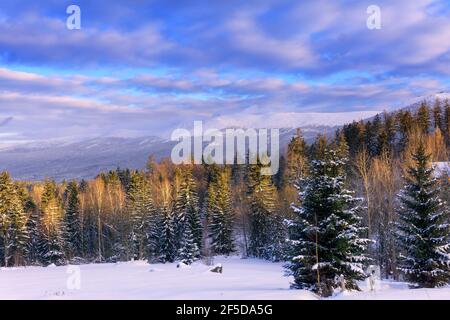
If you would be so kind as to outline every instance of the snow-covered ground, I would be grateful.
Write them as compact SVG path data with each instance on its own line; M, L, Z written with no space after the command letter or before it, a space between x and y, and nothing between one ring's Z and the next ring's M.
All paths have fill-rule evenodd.
M307 291L289 289L289 278L283 276L282 264L253 259L241 259L237 257L218 257L214 262L223 264L223 274L209 272L210 267L198 262L189 267L177 268L175 264L148 264L142 261L112 264L93 264L80 266L4 268L0 269L0 299L228 299L232 300L247 299L275 300L280 299L318 299L315 295ZM348 292L336 295L334 299L450 299L450 288L409 290L406 284L383 281L377 284L377 291L369 292L365 283L361 285L363 292Z

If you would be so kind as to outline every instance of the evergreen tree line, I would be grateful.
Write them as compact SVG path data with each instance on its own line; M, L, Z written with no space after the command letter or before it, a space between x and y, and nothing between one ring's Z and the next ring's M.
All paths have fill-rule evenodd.
M203 248L208 247L208 254L220 254L229 255L235 251L234 219L231 200L231 171L227 168L216 168L213 179L208 184L208 196L203 198L208 204L204 213L200 209L197 184L190 166L170 167L170 180L161 166L153 172L143 171L117 170L102 174L92 181L60 183L48 180L43 183L31 184L13 181L7 172L0 174L0 241L1 245L0 254L3 266L65 264L70 263L126 261L133 259L146 259L152 262L172 262L176 260L189 264L202 256Z
M369 121L364 121L354 122L344 126L342 130L349 145L349 150L351 155L355 155L363 149L367 150L370 156L379 156L384 153L388 153L397 156L403 152L414 135L426 135L433 133L438 136L448 148L450 145L450 104L449 100L441 101L437 98L431 107L425 100L421 103L417 111L402 109L395 112L379 114ZM446 160L444 155L441 156L442 160ZM436 161L441 159L433 159Z
M275 261L286 261L287 274L294 277L293 287L312 290L324 296L331 295L336 288L358 289L357 281L364 279L366 265L375 264L381 267L383 277L403 278L420 287L435 287L449 282L449 236L448 217L449 181L447 177L437 177L430 162L448 161L448 103L436 102L431 119L430 109L424 102L415 115L404 110L391 114L378 115L371 121L352 123L337 131L333 138L318 135L314 143L307 145L299 130L289 143L285 156L281 159L279 172L274 176L261 175L261 165L187 165L175 166L167 159L157 162L150 158L145 169L140 171L121 169L99 174L95 179L57 183L50 180L39 183L14 182L6 171L0 175L0 260L3 266L64 264L69 263L126 261L138 258L161 263L179 261L189 264L198 259L239 252L243 255Z

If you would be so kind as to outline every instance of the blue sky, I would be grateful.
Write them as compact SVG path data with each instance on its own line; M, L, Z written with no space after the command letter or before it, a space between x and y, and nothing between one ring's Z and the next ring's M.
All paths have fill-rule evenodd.
M233 1L130 0L126 1L2 0L0 6L0 138L7 142L47 139L77 139L89 136L106 135L122 136L167 135L175 127L191 127L194 120L203 120L213 127L244 125L251 119L263 119L261 126L267 125L268 119L278 119L302 112L322 112L379 111L391 108L415 97L450 90L450 1L417 0L377 1ZM66 25L66 7L76 3L81 9L81 30L67 30ZM381 30L369 30L366 25L368 6L375 4L381 8Z

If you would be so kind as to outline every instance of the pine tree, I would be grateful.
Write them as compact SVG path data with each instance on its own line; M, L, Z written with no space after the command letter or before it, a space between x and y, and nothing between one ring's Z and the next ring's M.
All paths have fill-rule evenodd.
M78 193L78 186L76 181L71 181L68 185L66 189L67 199L67 206L65 212L64 219L62 225L63 231L62 235L64 239L65 247L68 259L81 256L82 252L82 239L81 228L80 205Z
M400 270L404 272L406 278L413 286L430 288L447 284L450 279L450 243L448 217L448 211L439 197L439 191L436 179L433 175L433 170L430 166L430 156L426 152L422 141L413 155L414 165L409 168L407 177L405 177L406 184L399 196L401 203L398 213L399 217L398 228L398 239L403 252L400 258Z
M347 159L339 157L335 150L327 150L323 159L311 161L311 175L304 179L304 190L300 195L302 203L301 207L292 206L297 217L290 225L290 236L287 253L289 260L286 266L288 275L292 275L294 279L293 288L312 290L323 296L330 296L339 285L337 277L344 276L346 289L359 289L356 282L365 278L363 266L368 260L364 253L370 240L362 238L361 234L366 230L361 225L361 219L358 215L360 199L354 198L351 191L345 188L345 176L344 167Z
M211 222L209 226L209 235L211 238L211 244L213 252L220 255L228 255L234 251L233 226L233 211L231 201L230 178L229 170L225 169L218 175L217 181L210 184L207 193L215 195L214 200L210 205L211 206L209 215L211 219Z

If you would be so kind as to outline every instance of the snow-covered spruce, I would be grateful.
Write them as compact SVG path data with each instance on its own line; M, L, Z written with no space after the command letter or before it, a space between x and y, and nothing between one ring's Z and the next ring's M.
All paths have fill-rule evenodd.
M184 230L183 238L180 249L179 250L179 257L181 262L187 265L189 265L193 262L198 258L200 254L199 249L196 242L195 241L193 234L189 225L187 225Z
M211 239L211 246L214 254L221 255L228 255L235 250L235 246L233 236L233 212L231 200L230 177L230 173L228 169L224 169L218 173L216 181L211 182L208 188L208 206L207 215L210 219L209 230L209 235Z
M292 206L297 217L290 225L290 236L287 253L289 257L289 261L286 265L288 275L294 276L293 288L306 289L313 291L323 296L331 296L335 288L340 286L338 277L344 277L346 289L359 290L356 281L363 280L366 276L363 269L369 259L364 253L371 240L361 237L365 230L361 225L361 219L358 214L360 199L352 197L353 192L344 188L346 159L341 157L338 151L327 149L322 160L314 160L311 164L311 173L302 183L303 190L300 194L300 207Z
M450 277L450 245L448 215L448 209L440 198L437 181L433 174L433 169L430 165L430 156L426 152L422 142L413 155L414 165L408 169L408 176L404 178L406 183L399 196L401 204L398 211L399 220L396 224L398 230L397 237L402 250L399 269L405 274L405 278L414 286L431 288L448 284Z
M58 193L56 183L48 179L44 184L44 189L41 201L41 208L43 223L40 238L39 245L41 261L44 265L54 264L57 265L62 265L66 263L66 259L64 249L64 240L61 227L62 221L62 215L63 209Z
M202 225L200 219L199 198L196 189L196 183L192 174L192 169L188 166L186 166L176 170L176 175L180 182L179 188L176 196L176 200L174 206L173 213L176 241L176 246L179 250L184 244L185 229L189 228L192 234L193 240L199 249L201 249L202 239Z
M164 263L169 262L174 262L177 255L176 248L175 226L172 212L169 209L167 204L164 204L161 209L162 221L162 229L160 230L159 243L160 250L158 258L159 261Z
M80 210L80 206L78 194L78 186L76 181L71 181L68 185L66 189L67 205L62 223L63 235L65 246L65 250L67 255L68 261L75 257L81 257L83 248L82 247L81 222Z
M272 176L261 174L261 164L259 163L254 165L250 165L247 171L248 195L250 206L250 238L248 251L250 256L276 261L280 260L282 256L282 251L285 238L285 231L282 224L282 220L276 212L276 201L277 199L276 188L273 183Z
M8 266L10 264L17 265L24 264L22 260L25 252L28 238L28 231L26 225L27 219L19 192L19 188L11 179L7 172L2 172L0 175L0 256L1 260L0 265Z
M132 257L135 259L142 259L146 256L147 246L147 237L149 217L154 214L154 208L149 185L143 173L139 172L134 172L131 176L131 181L128 193L127 194L127 209L130 213L131 217L131 228L129 236L129 241L133 244Z

